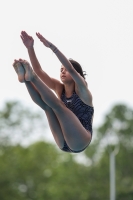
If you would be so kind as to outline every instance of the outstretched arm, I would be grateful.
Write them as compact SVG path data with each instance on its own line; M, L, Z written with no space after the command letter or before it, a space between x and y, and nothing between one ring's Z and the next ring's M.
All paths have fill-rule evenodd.
M62 54L56 46L46 39L39 33L36 33L37 36L44 45L52 50L56 55L64 67L70 72L73 68L71 64L67 58Z
M27 49L31 63L35 72L41 79L45 84L53 90L56 91L56 87L58 83L59 85L59 81L56 80L56 79L49 77L49 75L43 71L39 62L35 53L34 46L34 41L32 37L28 35L25 31L22 31L21 34L21 36L20 36L23 42L23 43Z
M56 55L62 64L67 70L71 75L73 79L79 88L80 89L84 89L82 88L87 86L86 85L85 81L73 67L71 63L69 61L57 47L53 44L44 38L40 33L36 33L37 36L44 45L52 50Z
M57 47L53 44L44 38L40 33L36 33L37 36L44 45L52 50L56 55L62 64L67 70L71 75L76 84L76 89L81 99L87 104L92 105L92 96L83 77L77 72L69 61Z
M38 71L42 70L41 69L40 63L39 62L36 56L34 49L34 39L24 31L22 31L20 36L23 42L23 43L27 49L31 63L35 72L38 73Z

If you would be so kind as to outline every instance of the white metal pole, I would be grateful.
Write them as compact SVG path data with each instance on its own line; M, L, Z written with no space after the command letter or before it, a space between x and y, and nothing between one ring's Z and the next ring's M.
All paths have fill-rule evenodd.
M110 200L115 200L115 155L114 151L110 153Z

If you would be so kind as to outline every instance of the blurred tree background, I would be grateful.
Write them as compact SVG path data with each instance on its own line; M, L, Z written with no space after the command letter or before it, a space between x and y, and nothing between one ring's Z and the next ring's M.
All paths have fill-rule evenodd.
M109 173L109 154L114 148L118 148L119 152L116 156L116 200L133 200L133 131L133 110L125 105L114 105L106 116L101 126L94 129L94 137L92 142L88 148L83 152L77 155L63 152L58 149L56 145L46 142L44 138L41 135L46 134L46 120L41 112L34 112L31 109L27 108L19 102L6 102L4 106L0 111L0 200L42 200L46 199L53 200L74 200L104 200L109 199L110 188ZM26 141L37 135L40 135L40 141L39 140L28 144Z

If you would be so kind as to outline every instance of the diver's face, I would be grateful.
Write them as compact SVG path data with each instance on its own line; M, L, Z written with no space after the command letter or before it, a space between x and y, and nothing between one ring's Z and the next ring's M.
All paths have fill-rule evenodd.
M62 67L61 65L60 74L60 78L63 83L65 83L73 81L73 80L70 74L63 65Z

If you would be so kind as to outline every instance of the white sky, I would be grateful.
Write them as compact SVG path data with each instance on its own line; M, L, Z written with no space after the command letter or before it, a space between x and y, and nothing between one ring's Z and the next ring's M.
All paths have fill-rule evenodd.
M87 73L87 81L94 100L93 101L95 109L94 126L98 125L102 122L104 114L110 110L113 104L120 103L124 103L133 108L133 35L133 0L69 0L65 1L61 0L22 0L4 0L0 2L0 23L1 27L0 38L0 57L1 61L0 68L0 106L2 106L6 100L22 100L26 106L29 105L36 109L37 107L32 101L25 87L25 85L18 82L16 74L12 66L13 60L18 58L29 59L26 48L24 46L20 38L20 33L23 29L28 33L33 36L35 43L34 47L43 69L50 75L55 78L59 78L60 67L60 63L54 54L50 50L43 46L34 33L39 32L50 41L56 45L68 58L73 58L79 62Z

